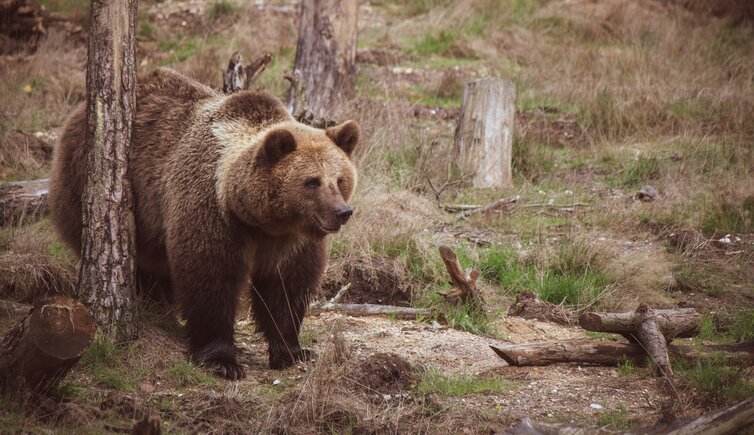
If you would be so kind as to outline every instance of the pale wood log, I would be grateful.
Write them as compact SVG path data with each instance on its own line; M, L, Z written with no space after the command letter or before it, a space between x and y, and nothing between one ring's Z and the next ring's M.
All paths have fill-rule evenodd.
M655 434L680 435L718 435L737 434L746 428L751 428L754 423L754 397L750 398L733 406L724 409L703 414L702 416L683 424L669 431L666 429L651 432Z
M49 179L38 179L40 180L20 181L0 184L0 226L20 225L26 223L32 222L45 216L48 212L48 204L47 200Z
M557 434L578 435L603 434L648 435L731 435L741 433L743 429L750 428L754 422L754 396L731 407L706 413L697 418L687 422L678 424L670 428L663 425L653 428L649 428L626 431L613 431L586 427L565 423L555 423L536 421L527 418L523 418L506 431L506 435L553 435Z
M617 366L628 359L641 366L647 364L647 356L642 345L633 343L622 343L611 341L601 341L589 339L574 339L549 342L541 342L522 344L503 344L491 347L493 351L510 365L517 366L541 366L562 363L579 363L612 366ZM724 363L730 365L749 366L754 365L754 341L733 344L693 346L669 346L668 350L670 357L694 363L699 360L713 358L721 358Z
M87 120L86 124L87 174L82 199L83 228L82 233L82 247L78 285L78 294L81 301L89 306L102 333L115 341L129 341L137 338L138 328L135 289L135 226L133 212L134 202L128 168L133 122L136 109L136 58L135 26L137 14L137 0L95 1L90 3L91 11L86 83L87 87Z
M40 393L54 387L80 358L90 345L96 329L92 314L84 305L68 297L54 296L39 303L13 328L0 341L0 386L6 389L27 388Z
M515 84L498 78L484 78L465 84L459 120L455 136L455 148L456 160L462 173L471 175L474 187L486 188L501 187L510 187L512 183L511 163L516 93Z
M309 308L309 315L316 315L322 312L336 312L356 317L369 316L392 316L398 319L407 320L415 320L420 317L429 317L433 315L434 311L428 308L416 308L374 304L353 304L325 303L325 304L313 306Z
M655 320L666 339L671 340L676 337L690 337L698 335L701 319L700 314L692 308L679 308L666 310L652 310L655 315ZM637 331L641 318L636 311L619 313L601 313L591 312L582 314L579 319L579 325L583 328L590 331L629 334Z
M294 68L300 75L305 86L303 90L308 110L314 119L332 119L331 111L344 101L352 97L355 90L355 65L359 0L302 0L300 3L299 26ZM296 98L294 86L289 92L289 107Z
M509 209L519 200L520 196L518 194L510 197L497 200L485 206L481 206L474 208L469 208L458 212L456 216L459 218L464 218L476 214L485 214L495 212L501 212Z
M643 304L637 312L643 314L641 317L641 322L636 333L636 337L644 347L647 353L651 358L656 376L672 376L673 372L670 363L667 346L667 342L658 324L654 311L647 309Z
M440 293L445 298L451 300L457 299L464 303L468 303L480 313L483 313L484 301L482 297L477 290L476 285L477 280L480 274L480 270L475 268L468 273L464 270L457 258L456 254L449 248L445 246L440 246L439 251L444 264L450 276L451 282L454 288Z

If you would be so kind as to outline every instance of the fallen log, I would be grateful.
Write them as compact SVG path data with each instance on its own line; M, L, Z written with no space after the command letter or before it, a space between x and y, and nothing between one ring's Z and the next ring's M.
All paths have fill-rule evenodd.
M674 337L687 337L696 335L699 331L701 316L693 309L656 310L648 308L647 304L641 304L634 312L616 313L585 313L578 319L581 327L590 331L620 333L630 341L640 343L652 360L656 376L672 376L673 373L668 354L667 345Z
M375 304L352 304L327 303L320 305L310 306L309 315L316 315L327 311L339 313L357 317L387 315L403 320L415 320L420 317L431 317L434 313L433 309L425 308L417 308Z
M559 434L578 435L597 434L654 435L720 435L737 434L754 424L754 396L731 407L706 413L695 419L669 427L662 425L651 428L647 428L628 431L612 431L581 426L565 423L556 423L536 421L526 418L522 419L508 429L504 434L511 435L548 435Z
M694 308L679 308L666 310L648 310L654 313L654 319L665 338L669 341L676 337L692 337L698 335L701 319L699 314ZM582 314L579 318L579 325L584 329L596 332L604 332L624 334L632 334L637 331L643 317L638 310L634 312L614 313L599 313L591 312Z
M23 387L39 392L46 391L57 384L90 346L96 328L92 314L84 305L70 298L61 296L54 296L35 305L25 317L0 340L0 387L11 390Z
M38 179L40 180L20 181L0 184L0 226L20 225L24 223L32 222L39 219L48 213L48 205L47 201L48 187L48 179Z
M611 341L601 341L590 339L575 339L551 342L490 346L494 352L511 366L541 366L562 363L575 363L611 366L617 366L628 359L640 367L647 364L647 356L641 344L631 343L622 343ZM692 363L702 359L719 358L721 362L729 365L750 366L754 365L754 341L733 344L690 346L669 346L668 350L670 357Z
M720 410L706 413L699 417L683 424L669 431L665 429L649 432L653 434L680 435L714 434L719 435L736 434L741 432L744 428L751 428L754 423L754 397L750 398L733 406Z
M511 207L521 198L518 194L510 197L500 199L486 205L468 205L462 204L442 206L447 212L456 213L456 217L462 219L475 214L485 214L494 212L507 210Z

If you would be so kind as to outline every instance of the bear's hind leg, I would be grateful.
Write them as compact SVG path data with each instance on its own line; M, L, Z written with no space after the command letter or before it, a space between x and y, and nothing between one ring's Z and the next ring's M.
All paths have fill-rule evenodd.
M290 257L271 274L256 274L252 276L251 297L253 314L257 327L266 338L269 348L269 366L273 369L281 369L291 366L296 362L308 360L312 356L311 352L300 347L298 337L310 294L317 290L326 265L326 253L324 243L314 242L306 245L295 255Z

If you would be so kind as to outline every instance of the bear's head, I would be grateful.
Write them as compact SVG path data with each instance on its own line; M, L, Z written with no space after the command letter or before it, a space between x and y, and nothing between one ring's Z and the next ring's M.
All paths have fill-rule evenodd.
M294 121L286 121L275 125L258 135L252 145L235 160L229 172L226 186L225 207L243 222L272 235L302 235L312 238L319 238L338 231L349 219L353 212L348 202L356 186L357 176L351 156L361 137L358 123L351 121L324 130L316 129Z

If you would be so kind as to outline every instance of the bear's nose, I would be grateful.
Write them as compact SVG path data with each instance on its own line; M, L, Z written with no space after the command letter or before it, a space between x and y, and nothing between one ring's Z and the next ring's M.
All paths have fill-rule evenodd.
M343 205L345 206L338 207L335 211L336 216L338 220L341 225L346 223L352 215L353 211L351 207L347 205Z

